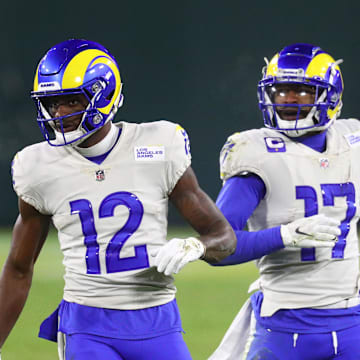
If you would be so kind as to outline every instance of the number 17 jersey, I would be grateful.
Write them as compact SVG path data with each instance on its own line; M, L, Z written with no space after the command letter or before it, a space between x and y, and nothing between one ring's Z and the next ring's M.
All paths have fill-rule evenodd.
M321 153L274 130L266 129L257 129L235 134L229 138L223 149L220 159L223 181L246 171L258 175L264 182L266 189L266 195L248 220L249 231L257 231L289 223L297 219L321 213L341 221L339 240L333 248L309 248L305 249L285 248L262 257L256 261L260 274L260 288L264 295L260 316L270 316L280 309L317 308L333 308L343 300L358 297L359 258L357 227L359 216L360 159L360 121L353 119L336 121L328 130L326 136L326 151Z

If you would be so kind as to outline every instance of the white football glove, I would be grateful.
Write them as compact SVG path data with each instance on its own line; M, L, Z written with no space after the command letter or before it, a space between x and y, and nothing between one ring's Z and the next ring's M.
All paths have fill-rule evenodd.
M342 233L339 228L340 224L340 221L327 217L321 214L299 219L292 222L286 225L281 225L281 234L283 242L286 247L308 248L315 247L333 247L338 239L337 237Z
M162 272L166 275L177 274L187 263L192 262L202 257L205 253L206 249L202 242L194 237L190 237L184 239L174 238L169 241L164 245L163 245L157 253L151 253L155 257L154 264L157 268L157 272Z

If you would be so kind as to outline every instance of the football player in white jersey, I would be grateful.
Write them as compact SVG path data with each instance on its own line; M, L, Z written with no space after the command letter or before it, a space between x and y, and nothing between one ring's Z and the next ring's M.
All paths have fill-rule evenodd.
M237 133L229 137L221 152L220 163L223 186L217 200L217 204L234 229L238 240L235 253L222 261L220 265L230 265L255 260L260 274L259 279L249 290L257 289L236 317L219 347L209 359L214 360L243 359L249 360L262 359L293 360L360 359L360 324L359 275L357 223L359 218L360 159L360 123L357 119L337 120L342 104L343 81L338 62L317 46L299 43L287 46L272 58L263 71L263 76L258 86L259 105L266 127ZM247 222L248 231L243 230Z
M72 39L53 46L41 60L36 71L32 95L38 110L38 123L46 141L26 147L15 156L12 166L13 184L19 199L19 216L14 227L12 245L0 278L0 347L15 323L25 303L30 287L34 264L46 239L51 221L57 230L65 268L65 284L63 300L56 311L42 323L39 336L58 342L60 359L186 360L191 357L182 337L182 326L175 298L175 289L172 276L188 263L200 259L210 262L220 261L236 249L236 237L231 227L212 201L200 188L191 166L189 139L184 129L179 125L166 121L137 124L121 122L115 124L111 121L123 101L122 84L118 67L114 57L100 44L85 40ZM198 237L166 240L168 203L169 199L198 233Z

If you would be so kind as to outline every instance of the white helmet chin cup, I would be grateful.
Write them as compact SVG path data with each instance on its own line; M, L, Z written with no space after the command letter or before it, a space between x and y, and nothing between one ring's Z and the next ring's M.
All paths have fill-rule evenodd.
M276 117L279 130L285 134L291 137L299 137L305 134L310 131L314 131L314 118L316 110L316 107L312 107L312 108L307 115L306 118L295 120L283 120L276 111Z
M319 112L316 106L313 106L308 113L306 117L302 119L292 120L285 120L281 118L277 112L272 116L276 116L276 121L279 131L280 131L290 137L299 137L304 135L310 132L319 132L324 130L330 126L334 121L336 116L328 123L322 126L316 126L317 122L319 118ZM321 102L325 99L326 95L326 91L323 91L317 102ZM299 106L297 103L295 106Z
M85 133L78 129L73 131L62 133L60 132L55 130L55 138L56 136L55 143L57 145L62 145L66 144L77 145L81 143L86 138L81 136Z

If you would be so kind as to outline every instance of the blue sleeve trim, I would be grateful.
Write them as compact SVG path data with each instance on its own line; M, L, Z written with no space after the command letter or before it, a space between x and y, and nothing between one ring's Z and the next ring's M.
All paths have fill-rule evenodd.
M273 252L285 248L280 233L280 226L277 227L271 228L254 232L240 231L235 231L237 239L237 246L235 252L220 262L212 265L217 266L233 265L247 262L256 259Z

